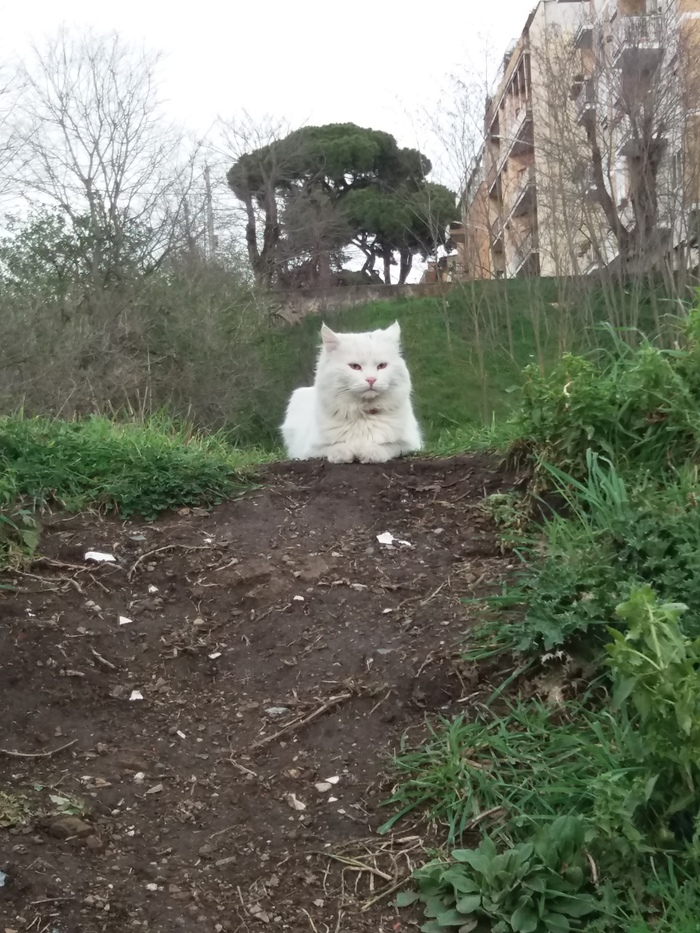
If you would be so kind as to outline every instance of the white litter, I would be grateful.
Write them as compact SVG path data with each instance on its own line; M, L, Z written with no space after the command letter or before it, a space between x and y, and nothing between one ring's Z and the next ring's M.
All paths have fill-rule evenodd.
M214 652L209 655L209 659L216 659L220 657L221 657L222 652Z
M391 546L396 543L409 547L414 546L409 542L402 539L395 538L391 532L385 532L376 536L379 543L387 546Z
M143 700L144 698L140 690L133 690L129 698L130 701L136 701Z
M186 737L185 733L179 730L175 733L182 739L185 739Z
M265 709L265 713L273 718L282 716L289 712L289 708L281 706L274 706Z
M333 777L328 777L324 779L324 782L334 785L340 782L340 777L338 776L331 776Z
M148 593L152 595L158 593L159 591L158 587L152 584L151 583L148 587Z
M116 561L114 555L104 552L88 550L85 555L85 561L104 562L111 563Z
M304 601L304 597L300 595L295 595L293 598L294 601Z
M127 617L123 616L119 616L119 625L122 625L131 624L133 620Z
M288 804L293 810L300 811L306 811L306 804L297 798L293 793L288 793L285 798Z

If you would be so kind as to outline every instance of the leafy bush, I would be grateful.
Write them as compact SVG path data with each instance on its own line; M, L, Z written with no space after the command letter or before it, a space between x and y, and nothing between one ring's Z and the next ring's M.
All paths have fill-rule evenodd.
M669 475L665 485L649 474L623 477L610 462L589 450L586 454L587 474L582 481L544 464L550 484L565 504L564 515L551 515L524 540L520 534L519 545L531 562L507 587L507 597L490 600L494 608L516 605L519 615L512 625L503 627L502 616L473 635L474 643L489 642L490 634L498 630L497 647L528 653L553 650L563 647L583 656L601 657L604 642L617 605L639 586L652 585L661 599L673 602L681 598L691 606L684 619L684 630L692 635L700 634L700 510L697 494L697 476L695 468L681 469Z
M580 480L586 473L586 454L589 449L609 457L619 469L649 470L657 474L695 457L700 450L700 340L700 309L691 314L683 330L686 346L681 350L662 350L641 337L641 346L632 348L618 338L612 352L585 358L567 353L548 376L532 365L526 368L521 412L515 419L518 438L512 452L533 458L538 463L547 462ZM540 473L541 480L546 483L547 475Z
M419 899L423 904L428 922L420 928L425 933L441 933L443 929L458 927L460 933L468 933L479 926L480 921L489 920L492 933L561 933L580 928L578 920L596 910L596 899L584 890L588 885L588 869L584 853L584 831L581 822L574 817L561 817L540 829L531 841L520 843L500 853L491 838L485 837L477 849L453 849L450 862L436 860L413 872L419 892L400 896L398 903L405 906Z

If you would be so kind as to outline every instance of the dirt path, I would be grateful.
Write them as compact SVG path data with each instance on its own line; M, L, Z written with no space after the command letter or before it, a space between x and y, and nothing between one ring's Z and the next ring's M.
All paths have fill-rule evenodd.
M60 514L47 521L42 540L43 559L26 575L5 577L19 592L0 591L0 869L7 875L0 889L0 929L53 933L279 930L306 931L398 931L407 927L383 894L406 869L417 845L406 826L393 838L373 835L391 812L377 806L392 790L386 776L387 759L406 729L418 734L428 712L453 709L476 688L477 672L451 659L451 647L471 621L460 597L488 591L507 569L480 500L511 483L487 457L373 466L278 465L268 471L266 487L206 514L195 510L148 524ZM383 845L371 872L329 857L329 853L371 860ZM86 565L87 549L111 552L117 564ZM381 545L376 535L388 531L412 544Z

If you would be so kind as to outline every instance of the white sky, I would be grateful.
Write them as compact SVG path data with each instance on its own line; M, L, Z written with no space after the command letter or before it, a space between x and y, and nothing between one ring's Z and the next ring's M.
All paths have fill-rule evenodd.
M97 0L0 0L0 54L4 60L63 25L113 30L165 54L162 89L173 115L198 134L204 134L218 115L228 117L244 109L257 116L268 113L296 126L306 123L351 122L392 132L402 145L426 144L421 126L422 108L433 108L444 92L448 75L463 72L468 61L480 67L487 44L501 54L510 40L518 35L535 0L466 0L453 4L434 4L405 0L401 3L361 0L348 4L303 0L197 0L193 3L135 0L102 3Z
M465 76L471 69L484 70L488 49L500 58L509 42L519 34L536 0L466 0L453 4L356 0L352 5L308 0L198 0L193 1L119 0L109 3L94 0L0 0L0 61L8 61L63 26L116 32L164 55L161 71L161 91L172 116L195 134L203 137L218 117L230 118L245 110L254 117L273 116L292 126L348 121L393 133L400 145L420 148L438 165L442 149L426 129L426 113L435 113L449 86L449 75ZM451 177L432 177L450 183Z

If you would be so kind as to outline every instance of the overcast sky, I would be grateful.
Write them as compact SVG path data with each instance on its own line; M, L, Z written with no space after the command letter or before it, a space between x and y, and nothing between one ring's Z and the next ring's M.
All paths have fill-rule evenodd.
M420 148L436 166L432 178L457 190L464 160L427 130L431 114L447 112L438 103L452 99L450 75L464 78L476 72L492 74L509 43L519 35L536 0L467 0L451 5L404 0L403 4L366 0L343 4L313 0L227 0L196 0L190 3L155 0L118 0L110 4L93 0L0 0L0 62L9 62L35 43L40 46L62 26L116 33L161 55L160 90L171 116L197 136L204 137L219 116L228 119L246 112L256 119L268 116L293 128L306 124L349 122L393 133L400 145ZM229 158L223 153L211 166L222 184ZM230 194L224 185L215 202L228 211ZM416 264L410 279L419 279L422 263Z
M294 126L306 123L351 122L392 132L402 145L426 145L421 113L436 106L446 86L448 74L463 72L467 62L480 67L488 44L500 54L521 29L535 0L465 0L457 4L403 3L362 0L347 4L309 0L227 0L197 0L189 3L148 0L119 0L110 4L93 0L0 0L0 52L4 60L63 25L115 31L164 53L162 91L173 114L197 134L204 134L218 115L228 117L244 109L256 116L271 114Z

